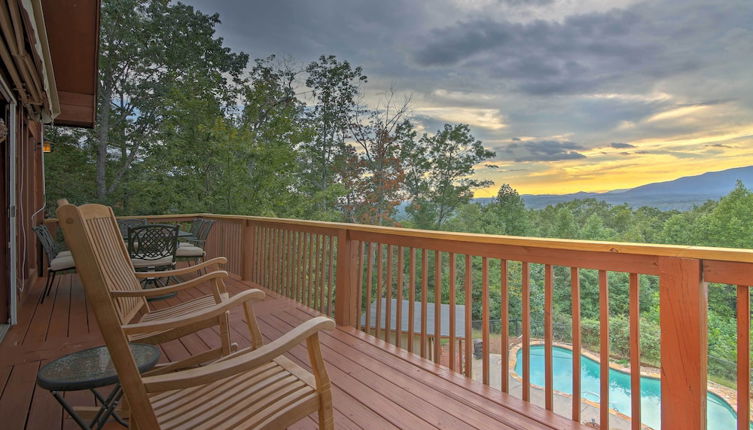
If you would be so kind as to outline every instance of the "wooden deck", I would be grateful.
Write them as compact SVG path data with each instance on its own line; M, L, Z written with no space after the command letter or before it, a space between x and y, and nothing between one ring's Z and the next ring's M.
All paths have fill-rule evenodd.
M573 429L585 427L572 421L450 372L447 368L403 351L373 337L349 328L339 328L321 336L323 353L334 387L335 423L337 428L350 429L433 428L468 429L541 428ZM21 322L10 330L0 348L0 427L7 429L73 429L77 427L48 392L36 386L35 379L38 368L49 360L80 349L103 344L93 314L87 307L85 295L76 275L63 276L60 285L43 304L38 304L41 282L26 294L20 314ZM266 342L275 339L299 323L317 315L315 311L269 293L268 299L254 307ZM215 335L207 331L162 345L163 359L172 360L205 350L218 343ZM243 347L249 343L240 309L232 315L233 339ZM74 392L67 395L72 404L93 405L93 396L87 392ZM289 355L296 362L308 368L305 349L301 345ZM197 296L199 291L185 293L156 305L163 306ZM316 428L316 420L315 415L297 424L293 428ZM231 294L250 286L239 281L230 281ZM111 422L111 428L123 428Z

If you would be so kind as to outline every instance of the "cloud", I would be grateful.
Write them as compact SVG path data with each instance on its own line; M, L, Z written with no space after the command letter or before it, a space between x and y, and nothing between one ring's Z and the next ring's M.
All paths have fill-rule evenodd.
M438 121L453 123L462 123L482 128L494 130L499 130L506 127L503 117L499 109L477 108L468 108L453 106L443 106L439 107L426 107L414 108L413 111L418 118L431 118Z
M522 6L537 6L535 7L549 5L555 2L553 0L497 0L498 2L506 5L519 7Z
M631 11L611 11L567 17L564 22L537 20L526 23L481 18L459 22L453 25L433 30L424 45L414 51L413 57L417 64L424 67L471 67L483 70L492 78L516 81L518 90L531 94L582 93L590 91L615 78L619 74L642 67L658 59L662 47L644 41L635 35L641 16Z
M545 161L556 161L582 159L587 157L577 150L586 149L581 145L568 141L546 140L535 141L514 142L497 149L497 153L504 157L512 158L514 162Z
M619 142L611 142L609 146L613 148L618 149L635 148L635 146L631 144Z

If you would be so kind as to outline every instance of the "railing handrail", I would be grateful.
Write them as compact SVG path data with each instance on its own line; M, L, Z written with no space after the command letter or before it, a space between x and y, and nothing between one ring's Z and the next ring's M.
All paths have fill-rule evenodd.
M141 218L156 219L192 218L201 217L230 220L245 220L257 222L308 226L327 229L353 231L425 239L444 240L448 241L490 245L501 245L550 249L565 251L582 251L615 254L642 255L662 257L673 257L745 263L753 263L753 249L728 248L696 246L598 241L529 237L441 231L335 222L237 215L227 215L207 213L195 213L193 214L183 214L127 216L117 217L121 219ZM55 223L58 219L48 218L44 223Z

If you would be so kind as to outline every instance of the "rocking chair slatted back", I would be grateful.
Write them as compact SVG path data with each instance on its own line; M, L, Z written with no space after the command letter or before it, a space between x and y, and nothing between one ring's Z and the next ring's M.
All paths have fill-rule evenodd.
M110 281L107 285L108 291L137 291L141 289L141 285L134 275L134 269L123 240L119 233L118 225L110 208L104 207L110 211L108 217L91 217L85 220L88 227L98 240L95 244L102 256L107 258L112 264L112 273ZM142 297L113 297L115 307L121 320L121 324L127 324L143 309L147 307L146 299ZM85 211L92 207L100 205L81 205L78 210Z
M85 289L87 298L94 312L129 404L132 409L142 412L132 417L137 427L143 429L160 428L149 400L139 372L131 352L128 341L122 329L122 310L127 312L140 301L145 306L145 299L132 300L124 300L118 304L111 298L110 290L128 290L140 288L111 208L105 206L92 204L78 207L66 204L56 211L68 245L75 259L79 262L79 274Z

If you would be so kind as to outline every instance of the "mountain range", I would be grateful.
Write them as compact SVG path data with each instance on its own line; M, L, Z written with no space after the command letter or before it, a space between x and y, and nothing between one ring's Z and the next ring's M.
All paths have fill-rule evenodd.
M550 205L577 199L593 198L617 205L625 203L632 207L650 206L665 210L686 210L710 200L716 200L727 194L735 187L736 181L741 180L749 189L753 184L753 166L749 166L709 172L698 175L682 177L674 180L652 183L628 189L610 191L601 193L587 192L581 192L569 194L525 194L521 196L529 208L540 209ZM490 202L493 198L478 198L473 200L482 203Z

